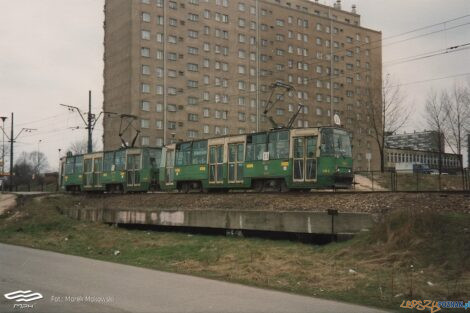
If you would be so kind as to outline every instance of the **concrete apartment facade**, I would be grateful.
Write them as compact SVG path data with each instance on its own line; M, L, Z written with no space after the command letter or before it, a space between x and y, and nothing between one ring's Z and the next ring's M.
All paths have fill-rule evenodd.
M271 91L269 86L277 80L292 84L296 89L285 94L276 90L273 98L280 100L269 114L280 124L286 124L301 103L306 106L295 122L294 127L307 127L331 125L335 113L339 115L343 126L353 131L354 164L356 169L367 169L366 153L372 153L371 169L377 169L380 163L378 149L371 136L369 105L377 106L375 112L380 115L382 74L381 33L360 26L360 17L353 8L351 13L342 9L339 0L332 7L310 1L295 0L105 0L104 105L104 111L137 116L135 120L108 113L104 119L104 149L117 149L121 144L119 131L129 143L139 130L137 145L157 146L180 140L193 140L229 134L245 133L266 130L272 127L262 113Z

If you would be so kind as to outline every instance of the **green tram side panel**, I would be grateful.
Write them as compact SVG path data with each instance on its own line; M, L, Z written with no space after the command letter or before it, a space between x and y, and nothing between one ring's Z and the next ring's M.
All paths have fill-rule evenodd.
M174 180L174 184L170 186L164 184L166 167L161 167L159 180L163 190L171 190L176 189L177 182L184 181L202 181L203 187L208 189L227 188L233 189L240 188L250 188L253 180L258 179L284 179L288 188L329 188L335 185L335 174L347 174L352 167L352 157L318 156L315 157L316 163L316 179L312 181L293 181L293 159L289 157L281 157L287 154L278 155L279 159L261 160L246 160L249 147L245 146L245 159L239 164L243 164L243 178L242 182L232 183L228 183L228 165L227 158L222 164L223 180L219 183L209 183L209 173L210 165L207 161L203 164L193 165L175 165L173 170ZM291 154L290 135L289 131L289 155ZM316 149L319 147L320 137L317 140ZM271 134L272 132L258 134ZM260 159L260 154L256 158ZM339 172L335 171L339 168ZM262 141L257 143L263 143Z
M66 157L66 162L64 169L65 173L64 174L63 187L64 191L68 187L75 186L79 186L81 190L83 187L83 155L72 156ZM68 164L67 162L72 162Z
M146 147L139 149L138 153L134 153L135 150L130 153L127 150L126 157L126 168L124 171L123 169L124 175L121 172L122 182L125 192L130 191L134 192L149 191L153 184L158 184L159 180L159 169L158 167L160 163L161 153L161 148L150 148ZM139 184L129 184L128 175L128 159L129 155L139 155L140 159L139 163L140 167L132 174L139 178ZM153 158L155 160L150 160Z
M65 174L62 187L64 190L69 186L80 186L80 190L91 191L105 191L107 185L114 185L118 184L122 185L125 191L145 191L149 190L152 183L158 183L159 166L161 155L161 148L137 148L141 159L139 170L137 172L140 179L140 184L135 186L127 186L127 171L126 167L127 161L127 149L122 149L103 152L103 157L101 166L102 170L99 176L101 186L85 186L84 163L82 155L67 157L66 162L70 158L81 158L81 162L80 172L76 172L69 174ZM120 151L121 155L121 164L115 164L114 155ZM112 161L106 159L110 154L114 154ZM152 163L151 158L156 159Z

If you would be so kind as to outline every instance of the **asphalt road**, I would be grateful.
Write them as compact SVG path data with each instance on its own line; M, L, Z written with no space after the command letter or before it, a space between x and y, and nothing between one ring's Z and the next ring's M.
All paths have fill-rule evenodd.
M27 248L0 244L0 312L180 312L264 312L268 313L281 312L291 313L300 312L340 312L360 313L385 312L365 307L250 287L195 277L140 268ZM29 290L42 294L43 298L35 301L27 302L17 302L5 298L3 295L17 290ZM15 303L33 305L32 309L14 307Z

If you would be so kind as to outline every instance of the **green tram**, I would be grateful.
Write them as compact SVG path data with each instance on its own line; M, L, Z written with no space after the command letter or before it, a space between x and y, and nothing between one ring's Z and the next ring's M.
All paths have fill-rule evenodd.
M62 191L125 192L142 192L156 190L188 192L194 190L205 192L227 191L231 189L253 189L257 191L270 190L283 192L291 190L308 190L316 188L350 188L353 180L351 146L351 134L346 129L335 127L319 127L315 128L276 129L265 132L218 137L209 139L174 143L161 148L125 148L113 151L98 152L81 155L68 155L61 159L60 185Z
M60 182L61 190L65 191L122 192L140 192L158 189L158 175L161 153L161 148L127 148L113 151L97 152L81 155L73 155L69 154L65 157L61 158L60 175Z
M291 190L309 190L313 188L349 188L353 182L351 144L351 134L346 129L335 127L317 127L319 128L275 129L270 131L241 135L226 136L204 140L183 142L168 145L163 148L159 176L161 190L178 190L186 193L191 190L208 191L227 191L231 189L247 189L251 188L257 191L270 190L283 192Z

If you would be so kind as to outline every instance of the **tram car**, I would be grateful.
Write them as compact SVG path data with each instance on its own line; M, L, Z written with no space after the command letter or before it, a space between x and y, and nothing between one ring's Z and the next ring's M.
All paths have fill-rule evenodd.
M61 158L60 173L60 186L62 191L71 191L78 192L82 191L97 192L143 192L158 189L158 173L160 164L161 148L149 148L125 148L113 151L97 152L80 155L73 155L69 153L66 157Z
M313 128L275 129L269 131L240 135L225 136L202 140L173 143L162 148L125 148L113 151L98 152L80 155L68 155L61 159L60 185L62 191L89 192L145 192L153 190L176 191L224 192L234 189L253 189L258 192L267 191L276 191L280 192L328 188L350 188L353 182L351 144L351 134L346 129L335 127L319 127Z
M184 192L188 192L192 190L222 192L232 189L253 189L260 192L266 190L283 192L298 190L308 190L316 188L350 188L353 182L351 144L351 134L347 130L337 127L319 127L315 128L274 129L270 131L241 135L226 136L204 140L175 143L165 146L162 151L159 185L162 190L178 190Z

